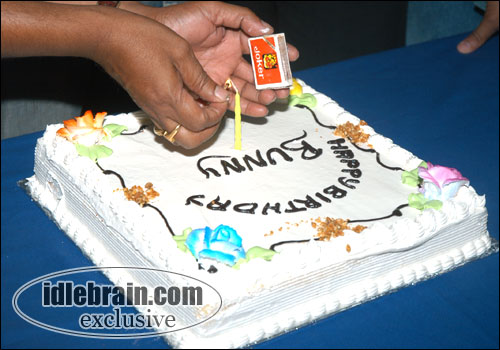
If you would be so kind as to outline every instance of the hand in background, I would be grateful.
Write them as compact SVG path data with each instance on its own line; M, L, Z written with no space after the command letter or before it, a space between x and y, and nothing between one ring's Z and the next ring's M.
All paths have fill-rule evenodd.
M222 85L229 76L235 82L242 97L241 104L243 114L256 117L265 116L268 112L266 105L274 101L277 97L282 98L287 97L290 89L256 91L254 83L253 72L251 66L241 55L249 53L247 39L252 36L260 36L273 33L273 29L266 23L262 22L253 12L246 8L219 2L190 2L161 8L146 7L136 3L123 3L123 9L142 14L159 22L173 30L189 43L201 65L207 73L218 85ZM292 61L296 60L299 54L297 49L289 44L289 56ZM231 100L231 109L235 103Z
M470 35L458 44L457 49L460 52L464 54L472 53L480 47L494 34L499 30L499 1L489 1L488 0L484 17L480 24Z

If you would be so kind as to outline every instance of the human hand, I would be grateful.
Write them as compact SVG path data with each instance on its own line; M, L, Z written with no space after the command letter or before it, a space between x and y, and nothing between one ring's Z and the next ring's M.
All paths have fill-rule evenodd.
M251 116L265 116L268 112L267 106L277 98L283 98L289 95L289 89L256 91L252 67L241 55L250 53L247 41L248 37L271 34L273 30L268 24L261 21L253 12L246 8L219 2L191 2L160 8L149 8L128 2L123 4L123 9L139 13L152 18L170 28L185 39L191 46L197 58L205 71L217 84L222 85L230 77L237 86L241 96L241 103L242 113ZM292 61L296 60L299 55L298 50L289 44L289 56ZM234 110L234 98L231 98L230 108Z
M460 53L467 54L473 52L483 45L491 36L499 30L499 1L488 1L486 7L486 11L483 19L478 27L466 38L458 44L457 49Z
M174 130L178 124L182 125L175 138L176 143L186 148L194 148L210 138L215 133L228 105L229 94L221 87L215 84L204 71L187 42L167 27L147 18L124 11L115 11L110 28L113 28L100 44L94 59L98 63L123 86L135 102L150 116L155 124L162 129L170 131ZM198 96L209 103L203 106L195 100Z

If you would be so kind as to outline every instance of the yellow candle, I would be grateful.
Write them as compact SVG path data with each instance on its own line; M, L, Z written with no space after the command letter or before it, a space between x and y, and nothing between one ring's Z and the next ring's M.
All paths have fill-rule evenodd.
M235 92L234 109L235 117L234 144L234 148L241 151L241 108L240 97L239 92L236 86L229 77L225 83L224 89L228 90L233 88Z
M238 92L236 92L235 97L235 104L234 108L235 118L235 141L234 148L238 150L241 150L241 111L240 96Z

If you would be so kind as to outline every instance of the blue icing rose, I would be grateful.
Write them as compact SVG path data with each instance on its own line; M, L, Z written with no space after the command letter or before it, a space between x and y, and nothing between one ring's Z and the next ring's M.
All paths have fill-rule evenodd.
M209 227L207 227L203 229L196 229L191 231L188 235L186 241L185 239L185 244L191 252L195 257L197 260L199 257L199 252L204 249L205 249L205 242L204 238L207 230L209 235L211 230Z
M232 266L240 259L245 259L246 255L243 247L242 246L242 239L233 228L224 225L220 225L215 229L213 230L208 227L194 230L189 234L185 242L185 244L197 260L198 259L211 259Z

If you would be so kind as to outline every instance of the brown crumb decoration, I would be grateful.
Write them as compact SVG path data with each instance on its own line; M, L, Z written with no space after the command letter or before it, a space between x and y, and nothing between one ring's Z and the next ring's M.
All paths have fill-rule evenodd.
M320 241L328 241L332 238L338 237L344 235L344 230L352 230L357 233L359 233L365 229L366 227L359 225L353 228L349 227L347 220L339 219L335 219L328 217L324 221L320 221L317 229L317 233L316 237L318 237Z
M346 245L346 250L347 252L351 252L351 248L349 244Z
M269 232L264 234L265 238L266 237L274 235L274 231L272 230Z
M357 226L351 229L353 231L357 233L359 233L363 231L366 227L361 225L357 225Z
M123 189L125 197L130 201L134 201L142 207L143 206L153 199L159 196L158 192L154 190L153 185L150 181L145 185L146 191L140 186L135 185L130 188L125 188Z
M334 135L344 138L348 139L354 143L366 143L370 135L364 133L360 126L367 125L366 121L361 120L359 124L355 125L350 122L344 124L338 125L334 132Z

